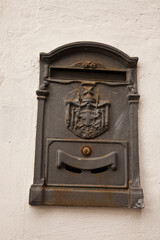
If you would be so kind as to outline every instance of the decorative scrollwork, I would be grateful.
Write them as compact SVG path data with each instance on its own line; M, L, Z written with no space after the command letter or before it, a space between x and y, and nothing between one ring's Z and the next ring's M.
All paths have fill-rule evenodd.
M79 67L89 69L98 69L96 68L102 69L106 69L104 65L103 64L91 61L81 61L83 62L78 62L72 65L72 67Z
M129 102L130 103L138 103L139 101L140 96L137 91L135 87L131 86L128 86L129 92L128 96Z

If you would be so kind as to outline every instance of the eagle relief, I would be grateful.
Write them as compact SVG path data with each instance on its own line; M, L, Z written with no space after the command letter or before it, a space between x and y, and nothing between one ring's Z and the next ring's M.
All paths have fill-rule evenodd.
M95 83L90 83L84 82L86 83L82 83L83 88L84 88L82 92L80 91L73 91L70 97L67 97L66 102L66 120L65 118L67 128L71 131L76 135L82 138L89 139L89 138L93 138L99 135L105 131L108 130L108 113L110 102L107 100L101 100L98 92L95 94L93 90Z

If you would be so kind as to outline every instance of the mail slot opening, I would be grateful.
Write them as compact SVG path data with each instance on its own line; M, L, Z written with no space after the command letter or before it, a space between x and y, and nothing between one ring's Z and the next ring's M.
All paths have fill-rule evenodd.
M65 168L67 171L74 173L81 174L82 172L82 170L77 168L72 167L68 165L66 165Z
M104 167L91 170L91 173L94 174L102 173L108 170L108 166L106 166Z
M55 79L74 80L74 81L79 80L86 80L101 81L126 81L126 70L122 71L104 70L97 70L72 68L51 68L50 71L50 78Z

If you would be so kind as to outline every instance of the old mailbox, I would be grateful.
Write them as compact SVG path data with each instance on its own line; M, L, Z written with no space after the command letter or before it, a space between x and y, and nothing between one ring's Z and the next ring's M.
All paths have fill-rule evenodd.
M134 57L130 57L116 48L103 44L91 42L76 42L58 48L47 54L42 52L40 55L40 86L37 92L38 100L38 113L36 146L35 165L34 182L30 190L30 205L62 205L85 206L103 206L118 207L143 208L143 193L140 186L139 171L138 144L137 110L139 98L137 91L136 67L138 58Z

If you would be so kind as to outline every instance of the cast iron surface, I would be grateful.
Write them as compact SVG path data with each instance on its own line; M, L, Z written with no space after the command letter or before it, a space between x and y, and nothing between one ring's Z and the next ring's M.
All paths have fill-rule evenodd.
M52 205L97 206L139 208L143 208L143 192L140 186L139 168L138 145L137 109L139 98L137 91L137 86L136 67L138 58L132 58L116 48L104 44L92 42L77 42L62 46L47 54L42 52L40 55L40 87L37 91L38 103L37 132L35 162L34 182L30 190L30 198L29 203L32 205Z

